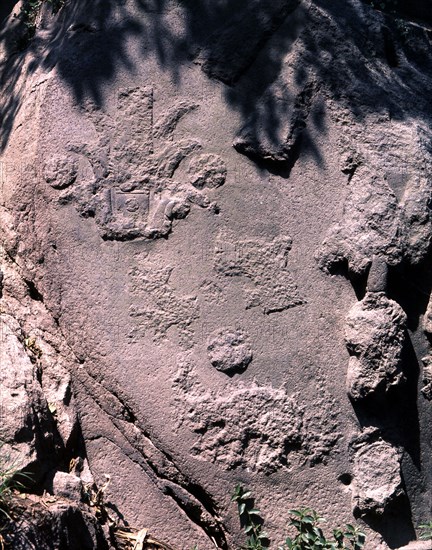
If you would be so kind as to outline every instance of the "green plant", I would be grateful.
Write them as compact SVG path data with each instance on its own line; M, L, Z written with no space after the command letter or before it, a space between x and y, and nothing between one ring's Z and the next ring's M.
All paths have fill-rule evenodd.
M365 543L365 534L356 526L348 524L343 528L333 529L331 538L328 539L320 525L326 521L312 509L308 508L290 510L290 516L288 525L295 534L287 537L284 543L277 550L362 550ZM246 546L241 547L246 550L264 550L269 548L270 542L267 535L263 530L263 520L259 511L255 507L251 492L240 485L237 485L231 500L237 503L241 525L247 537ZM432 522L423 527L429 527L428 534L432 535Z
M12 506L12 498L14 491L21 491L25 490L25 481L31 481L31 477L30 475L20 471L14 464L8 464L10 461L9 457L2 457L0 460L0 513L3 517L3 520L11 520L10 514ZM4 446L0 445L0 449Z
M430 521L424 524L419 524L420 534L419 539L422 540L432 540L432 520L430 520Z
M284 544L278 550L331 550L344 549L361 550L365 542L365 536L355 525L347 524L344 529L337 528L332 531L332 539L327 538L323 530L319 524L326 522L314 510L307 508L296 510L291 510L290 513L289 525L296 531L292 538L287 536Z
M250 491L244 489L241 485L237 485L232 496L232 501L236 502L238 507L238 512L241 526L244 532L247 537L246 544L243 548L246 550L263 550L269 548L269 541L268 536L263 529L263 521L259 510L254 507L254 500Z

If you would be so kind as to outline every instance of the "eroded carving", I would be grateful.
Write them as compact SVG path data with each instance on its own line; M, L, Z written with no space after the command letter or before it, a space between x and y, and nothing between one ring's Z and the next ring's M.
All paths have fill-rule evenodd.
M253 470L269 473L288 466L295 457L302 462L307 461L312 464L325 461L325 457L332 451L341 435L338 431L336 417L331 413L332 405L329 395L323 395L306 410L301 404L301 399L296 395L289 395L284 389L255 383L247 385L240 382L227 389L220 391L210 391L199 383L194 372L192 360L188 354L183 354L179 359L179 368L174 384L177 400L176 407L183 412L180 424L184 423L200 437L191 450L198 459L217 463L228 470L243 467ZM324 417L318 418L314 411L325 406L330 413Z
M248 342L248 338L244 331L237 329L222 329L214 332L209 338L207 350L210 362L216 369L227 374L232 374L244 371L252 360L253 356L252 351Z
M213 280L204 280L200 286L200 291L205 301L214 304L219 305L225 302L226 298L223 291L223 288Z
M188 172L191 178L191 182L196 188L201 189L205 187L212 188L217 188L224 184L226 178L227 170L224 162L218 155L212 154L203 154L198 156L193 157L189 163Z
M78 175L78 160L76 156L70 154L68 155L55 155L45 162L44 167L44 173L45 181L51 185L54 189L63 189L74 183Z
M168 331L172 326L177 329L180 344L187 348L194 344L192 325L199 317L199 308L196 296L178 295L170 283L170 279L173 269L172 267L159 268L153 265L148 265L141 267L135 267L130 272L129 290L134 299L134 303L130 306L129 313L135 324L133 335L142 336L149 330L152 334L155 342L161 342L166 336Z
M239 241L227 234L223 234L216 240L214 266L217 273L222 276L231 277L243 277L252 283L252 288L246 284L244 290L246 297L246 309L260 306L265 314L281 311L303 304L304 300L300 296L296 285L287 267L287 258L292 245L290 237L279 237L270 242L262 239Z
M185 218L193 205L214 210L213 204L203 188L211 189L223 185L226 178L226 168L222 159L214 154L201 154L193 158L203 147L196 139L174 139L174 132L180 120L198 106L192 103L179 102L165 113L154 123L153 93L151 87L122 89L118 94L117 111L114 119L90 105L87 112L99 137L98 143L88 144L73 144L70 151L88 160L90 167L85 177L78 177L69 162L70 154L49 162L47 180L54 187L61 189L76 183L60 196L60 203L74 202L81 215L93 217L104 238L124 240L140 237L152 239L166 236L171 232L173 220ZM175 172L186 157L191 157L188 180L176 181Z
M388 265L398 265L404 260L412 264L417 264L425 257L430 247L432 236L431 216L429 202L431 192L430 183L427 179L413 178L405 192L403 199L399 202L395 194L388 184L380 176L371 175L360 170L352 178L347 198L344 205L343 220L330 229L324 241L317 257L320 268L329 273L333 272L341 266L346 267L351 275L357 276L366 274L374 256L382 257Z

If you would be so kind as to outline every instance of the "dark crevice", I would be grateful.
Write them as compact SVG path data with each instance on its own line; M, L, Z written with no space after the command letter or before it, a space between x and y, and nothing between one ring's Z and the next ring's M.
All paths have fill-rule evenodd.
M399 62L395 46L390 29L387 27L382 27L382 33L384 44L384 50L386 58L388 64L390 68L395 68L399 66Z
M351 485L353 477L352 478L352 474L348 473L342 473L338 478L338 479L343 485L347 486Z
M411 513L410 504L408 498L403 494L390 505L383 516L362 515L355 509L354 516L363 520L373 530L381 534L387 545L393 550L401 547L416 539L416 535L411 518Z
M33 300L38 301L43 303L44 301L43 295L39 292L34 283L34 282L27 279L23 279L28 288L30 298Z
M411 266L404 264L393 267L389 267L388 276L388 296L399 304L407 315L407 326L409 330L416 331L419 325L419 320L426 310L432 288L432 258L430 253L428 257L422 264L415 266Z
M358 300L362 300L366 294L367 284L369 269L363 273L358 275L354 275L350 274L350 281L355 293Z
M81 379L82 388L93 400L105 415L106 414L134 452L132 454L122 447L121 449L128 457L139 465L162 492L172 497L190 519L202 529L212 541L217 541L221 549L226 549L227 545L223 527L218 518L219 514L216 504L210 494L200 485L192 481L180 471L170 454L163 450L160 445L155 443L148 432L142 429L135 415L130 412L128 416L136 420L128 421L122 413L123 418L119 419L97 394L91 389L86 381ZM130 406L124 400L93 378L87 371L87 376L105 392L116 398L121 406L121 410L131 410ZM142 441L140 442L136 432L129 434L124 425L125 421L139 431ZM158 462L157 460L157 454L161 455Z

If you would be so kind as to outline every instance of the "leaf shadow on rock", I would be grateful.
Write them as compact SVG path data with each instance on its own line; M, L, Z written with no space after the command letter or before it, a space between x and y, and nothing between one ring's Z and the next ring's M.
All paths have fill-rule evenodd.
M47 72L55 67L61 79L66 82L78 103L90 98L97 107L103 107L111 84L125 73L138 73L136 49L133 54L131 44L138 45L141 59L153 58L170 74L174 83L181 84L183 66L199 64L207 76L223 83L225 101L241 115L249 144L248 152L261 167L287 178L300 153L313 155L319 167L324 162L308 128L325 133L324 117L318 113L299 120L300 127L288 147L286 142L290 129L287 121L301 89L313 80L321 86L313 96L325 95L348 109L360 120L372 113L389 110L393 117L421 116L428 112L424 76L431 67L431 55L420 55L430 45L428 31L420 26L410 30L417 33L415 46L403 44L394 17L383 15L357 0L348 2L324 0L301 2L297 0L256 0L246 3L242 0L206 0L198 3L191 0L99 0L78 2L70 0L51 22L46 5L42 28L28 48L33 60L26 64L27 53L14 51L20 25L18 20L10 22L0 35L0 42L6 54L2 72L6 88L0 113L2 117L1 148L5 148L22 96L17 80L21 72L32 73L40 66ZM386 43L393 41L395 50L404 60L397 74L382 68L388 62L383 35L385 27ZM259 156L263 141L276 159ZM417 98L411 106L406 104L407 93ZM289 68L292 80L280 77Z
M103 108L113 83L125 74L138 74L136 44L142 60L155 59L179 87L182 80L182 66L199 65L207 76L220 82L228 105L240 114L241 125L236 149L253 159L259 167L287 179L300 155L310 155L320 168L324 164L323 156L313 136L326 133L323 100L334 103L342 112L345 108L359 125L370 116L384 113L392 120L429 119L430 99L432 64L430 30L421 24L406 22L409 28L407 37L400 32L400 21L390 15L384 15L355 0L319 0L298 4L293 0L202 0L180 0L176 3L165 0L70 0L52 21L46 15L41 29L25 53L16 50L16 36L22 31L19 21L13 20L0 32L0 43L5 54L0 66L3 89L3 99L0 106L1 127L0 150L5 150L24 95L24 88L19 76L30 76L40 68L47 72L54 69L69 88L78 105L89 99L98 107ZM409 439L402 441L418 465L418 417L416 410L410 408L405 433L414 427ZM5 3L5 16L15 2ZM405 295L398 300L404 308ZM391 530L381 527L387 535ZM425 306L419 302L419 311Z

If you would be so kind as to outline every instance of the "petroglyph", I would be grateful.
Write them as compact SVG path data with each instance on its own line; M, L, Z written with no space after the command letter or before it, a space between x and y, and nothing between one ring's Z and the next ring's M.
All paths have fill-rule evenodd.
M148 87L135 87L121 90L118 94L117 111L114 118L91 105L87 105L87 115L93 123L99 140L89 144L72 144L69 153L46 162L45 180L57 189L69 188L58 198L62 204L73 202L81 215L94 218L103 238L123 240L141 237L152 239L166 236L171 232L173 220L186 218L193 204L214 211L214 204L203 188L210 189L224 185L227 172L224 161L216 154L197 154L203 148L197 139L175 139L174 132L180 120L198 107L195 103L180 101L153 123L154 112L153 91ZM187 157L191 158L188 173L180 182L174 177L177 169ZM88 161L90 168L83 177L76 169L77 157L82 157Z
M130 272L129 290L133 299L133 303L130 307L129 314L135 325L131 335L142 336L148 332L152 333L154 341L161 343L167 335L169 329L173 327L177 329L180 344L187 348L192 346L194 341L193 336L192 324L199 318L199 308L196 296L178 295L170 283L170 277L174 268L170 267L160 268L154 265L148 265L139 268L135 267Z
M180 423L184 423L200 437L191 450L198 459L216 463L229 470L240 467L269 473L290 465L290 460L308 461L311 465L324 461L335 446L341 435L338 431L336 415L331 412L335 405L328 395L321 395L307 412L297 394L289 395L284 389L255 383L248 385L241 382L219 391L210 391L198 382L190 356L186 353L179 357L179 368L174 383L177 407L184 410ZM316 418L314 411L325 405L329 413L325 418Z
M296 285L287 267L288 255L292 245L290 237L279 237L270 242L262 239L240 241L227 234L221 234L216 242L214 266L216 271L220 276L229 277L242 277L245 281L244 290L246 298L246 309L254 307L261 307L266 314L285 310L303 304L304 300L300 296Z
M252 360L253 356L252 351L249 344L247 335L241 329L228 329L219 329L209 337L207 350L211 364L218 370L229 374L244 371Z

